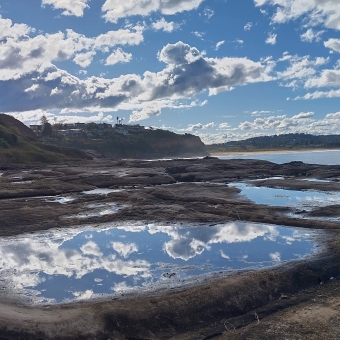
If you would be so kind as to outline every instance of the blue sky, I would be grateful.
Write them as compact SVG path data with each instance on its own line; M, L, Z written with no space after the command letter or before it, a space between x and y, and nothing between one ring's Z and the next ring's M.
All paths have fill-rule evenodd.
M102 121L114 124L117 116L124 118L124 122L167 129L180 133L194 133L207 143L221 142L257 136L297 132L319 134L340 133L340 0L103 0L0 0L0 112L8 113L28 124L36 123L44 113L51 122L79 122Z

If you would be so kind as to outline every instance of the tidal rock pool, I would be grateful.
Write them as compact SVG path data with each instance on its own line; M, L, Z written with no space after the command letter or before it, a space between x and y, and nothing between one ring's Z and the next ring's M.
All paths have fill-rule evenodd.
M63 216L62 218L67 219L71 218L82 219L87 219L93 217L97 217L114 214L124 207L123 206L113 203L99 203L95 204L89 204L85 207L89 210L86 212L67 216Z
M42 234L32 234L0 239L0 280L5 293L30 303L51 304L100 297L118 296L127 292L152 290L159 288L171 288L194 282L204 277L245 269L254 269L272 266L291 260L301 259L315 251L315 246L311 239L311 231L252 223L233 222L209 226L183 226L141 225L101 226L106 229L70 230L60 230Z
M336 204L340 204L340 192L323 192L308 190L303 191L264 187L257 187L247 183L232 183L228 185L231 186L236 187L241 190L240 194L258 204L263 204L273 206L283 206L294 207L299 209L303 209L307 211L317 207L321 207Z
M55 203L66 204L70 203L75 200L75 198L70 196L64 196L66 197L59 196L55 197L51 196L45 201L48 202Z
M117 189L103 188L96 188L98 189L87 190L89 191L84 191L83 194L94 195L108 195L110 193L123 191L121 189Z

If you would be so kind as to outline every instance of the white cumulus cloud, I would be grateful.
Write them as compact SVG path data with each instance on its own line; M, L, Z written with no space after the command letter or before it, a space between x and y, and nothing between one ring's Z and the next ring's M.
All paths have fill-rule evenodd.
M53 6L55 10L56 9L63 9L62 15L64 15L68 16L73 15L78 17L82 17L86 8L89 8L88 4L89 0L42 0L42 6L49 5Z
M336 39L332 38L324 42L324 46L327 48L332 49L330 50L336 52L340 53L340 39Z
M244 30L247 31L251 29L253 25L253 23L252 22L248 22L244 27Z
M215 13L214 10L210 9L212 8L207 7L204 9L204 13L203 11L205 18L206 16L209 20L212 16L214 16Z
M106 65L113 65L121 62L122 63L126 63L131 61L132 59L132 54L130 53L125 52L120 48L118 48L106 59Z
M47 68L52 67L52 62L59 62L71 59L76 63L82 67L87 67L91 62L97 50L101 50L106 47L110 48L117 45L138 45L143 39L143 33L144 27L138 26L107 32L96 37L90 38L69 29L65 33L61 32L50 34L38 34L32 37L27 34L34 32L34 29L26 26L13 24L10 20L0 18L0 28L3 29L0 34L2 36L0 46L0 80L18 79L33 72L41 73Z
M0 102L0 110L6 112L16 112L59 109L66 113L65 109L74 112L102 112L119 109L132 111L132 120L141 120L160 113L162 108L189 107L193 105L179 101L189 99L196 105L193 97L205 90L211 95L251 83L268 81L272 80L272 65L270 61L253 61L247 58L210 58L205 56L205 52L180 41L174 44L168 44L162 48L158 55L159 61L165 64L163 69L157 72L145 71L143 75L129 74L110 79L93 76L85 79L81 79L56 66L52 63L71 59L82 67L88 67L97 51L109 51L111 47L118 45L137 45L143 40L143 26L136 26L107 32L91 39L72 30L53 34L39 34L33 37L25 35L31 31L29 27L13 25L10 21L0 18L0 24L7 30L0 33L5 37L15 37L4 39L0 46L0 93L8 100ZM116 48L106 59L106 65L112 65L118 62L129 62L133 56L120 48Z
M306 88L319 87L340 86L340 70L331 70L327 69L322 71L320 76L314 77L307 80L305 86Z
M162 30L169 33L175 30L179 25L175 24L172 20L172 22L168 22L163 18L161 18L161 19L157 21L152 23L152 27L156 30Z
M187 128L185 129L179 130L181 131L185 131L192 132L200 130L212 129L211 128L215 127L215 123L213 122L205 124L198 123L196 124L189 124Z
M284 81L283 86L297 88L301 86L307 87L311 87L311 82L313 82L314 76L318 74L319 68L329 62L329 58L317 57L313 59L309 55L305 56L291 55L287 53L284 53L282 58L277 61L282 62L288 62L289 66L285 70L277 72L277 78Z
M272 260L276 262L281 262L281 254L278 252L274 252L276 253L270 253L269 255Z
M282 133L294 132L298 128L302 128L302 124L305 127L313 121L312 118L314 116L314 112L302 112L298 114L291 117L287 117L286 115L275 116L271 116L267 118L257 118L252 122L246 121L239 124L239 130L276 130Z
M171 15L185 11L189 11L198 8L199 6L204 0L148 0L144 1L136 0L106 0L102 7L102 11L104 12L104 18L108 21L116 23L119 19L124 18L131 16L138 15L146 16L152 13L157 11L165 15Z
M89 52L77 54L73 60L74 62L84 68L88 67L92 62L93 58L93 56L97 53L94 51L89 51Z
M327 91L317 91L310 93L305 94L307 95L302 96L298 96L293 99L296 100L309 100L313 99L332 98L340 98L340 90L331 90Z
M224 40L217 42L215 49L218 50L225 42L225 40Z
M231 128L230 124L228 123L220 123L218 127L220 130L227 130Z
M270 5L275 7L276 11L272 18L272 22L279 24L298 19L302 17L307 19L310 25L321 24L328 28L340 30L340 8L338 0L254 0L256 6Z
M326 31L322 30L318 31L314 31L314 30L310 28L306 32L301 35L300 36L302 41L306 42L310 42L310 43L314 41L319 42L321 39L322 34Z
M275 45L277 43L276 38L277 40L277 34L273 33L269 33L268 37L265 42L267 44Z

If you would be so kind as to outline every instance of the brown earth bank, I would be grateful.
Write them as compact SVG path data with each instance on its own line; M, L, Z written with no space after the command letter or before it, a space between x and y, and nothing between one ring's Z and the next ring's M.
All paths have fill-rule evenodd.
M340 166L311 165L295 162L279 165L267 161L249 160L219 160L210 157L202 160L197 159L147 162L128 160L112 161L106 160L39 167L4 166L0 172L0 236L9 236L49 229L93 225L127 222L207 224L239 220L324 230L325 236L319 239L321 251L307 260L294 262L280 267L258 271L240 272L231 276L215 278L201 282L195 286L167 291L163 290L147 295L130 295L116 299L40 307L27 306L9 300L5 288L0 295L0 339L207 339L211 338L252 339L267 339L338 338L340 287L337 280L340 269L340 246L339 223L306 218L290 218L291 208L259 205L242 197L237 189L226 186L229 182L269 178L273 176L287 176L288 180L271 180L279 183L268 184L296 190L311 189L328 191L337 186L340 178ZM76 214L89 212L87 203L119 203L123 208L115 214L79 220ZM330 216L338 210L332 206L314 209L310 216ZM106 195L86 194L82 192L96 188L111 188L117 190ZM60 204L54 200L62 197L73 198L68 204ZM306 178L326 179L331 182L301 181ZM319 320L316 324L311 321L314 317ZM257 185L268 185L256 180Z

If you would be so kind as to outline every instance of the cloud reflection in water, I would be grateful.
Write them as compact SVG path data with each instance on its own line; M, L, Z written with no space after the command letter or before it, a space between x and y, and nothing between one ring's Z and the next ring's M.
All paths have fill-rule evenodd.
M272 206L287 206L301 209L310 210L317 207L321 207L334 204L340 204L340 192L332 192L312 191L290 190L277 188L261 187L255 187L250 184L240 182L236 182L231 184L228 186L240 188L241 194L258 204L264 204Z
M23 291L34 296L35 300L42 303L61 302L66 300L85 299L102 294L118 293L136 288L146 288L160 284L184 284L186 279L211 272L248 268L252 266L261 267L273 265L281 261L295 259L310 253L313 247L304 231L263 224L237 222L210 226L193 226L189 227L152 225L138 226L121 226L109 228L103 230L95 229L85 231L77 230L61 230L50 233L29 235L0 240L0 275L7 279L15 291ZM163 274L170 271L177 274L165 276Z

